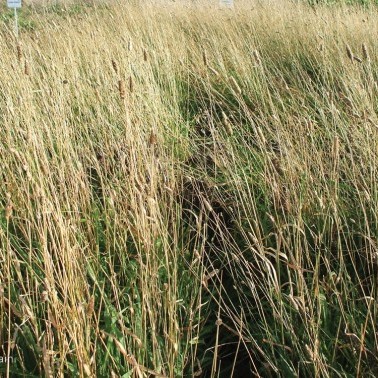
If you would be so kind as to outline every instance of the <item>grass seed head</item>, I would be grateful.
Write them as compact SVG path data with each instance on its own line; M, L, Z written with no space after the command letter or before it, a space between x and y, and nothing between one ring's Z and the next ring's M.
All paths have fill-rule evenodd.
M118 84L119 94L121 99L125 99L126 95L125 84L123 80L121 79L120 79Z
M261 60L260 55L258 51L259 50L254 50L253 52L253 56L257 65L261 65Z
M129 83L129 89L130 93L133 93L134 89L134 82L132 76L130 76L128 81Z
M151 146L156 144L157 142L157 137L156 135L152 130L149 137L149 145Z
M30 74L30 67L27 61L25 61L24 70L25 75L29 76Z
M117 75L118 73L119 72L117 63L113 58L111 62L112 64L113 70L114 70Z
M21 61L22 59L23 54L22 49L22 47L20 43L18 43L16 48L17 50L17 57L18 61Z
M362 59L357 56L352 57L354 58L354 60L360 63L362 63Z
M219 72L217 70L210 66L208 66L208 68L210 71L211 72L216 76L219 76Z
M362 45L362 51L363 57L366 61L370 61L370 57L368 49L366 44L364 42Z
M232 126L228 117L225 113L226 112L222 111L223 124L227 133L227 134L231 136L233 134L233 130Z
M84 372L85 373L87 377L92 377L92 375L91 370L89 365L85 364L83 364L83 368Z
M101 101L101 97L99 92L97 88L94 88L94 93L97 101Z
M49 297L48 293L45 289L43 292L42 290L41 296L41 300L42 302L46 302L48 301L48 297Z
M92 315L94 311L94 296L91 296L88 302L87 307L87 317L90 318L91 318Z
M205 50L203 50L202 55L203 60L203 64L206 66L208 66L208 63L207 54Z
M346 48L346 52L349 59L353 62L354 58L354 56L351 49L349 45L347 43Z
M208 212L213 212L213 208L210 203L206 198L203 198L203 203Z
M333 140L333 151L334 159L338 159L337 158L339 155L340 144L339 137L337 136L335 136Z
M5 212L5 217L8 222L9 220L12 216L13 212L13 204L11 200L9 199L11 198L9 198L6 205Z
M233 76L231 76L230 79L230 83L233 89L237 94L241 95L242 93L241 89L239 85Z

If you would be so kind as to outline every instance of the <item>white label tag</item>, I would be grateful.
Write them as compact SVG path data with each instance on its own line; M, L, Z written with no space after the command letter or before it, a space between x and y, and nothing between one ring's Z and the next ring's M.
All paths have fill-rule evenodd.
M226 7L233 7L234 3L233 0L220 0L220 5Z
M7 6L10 8L21 8L21 6L22 0L7 0Z

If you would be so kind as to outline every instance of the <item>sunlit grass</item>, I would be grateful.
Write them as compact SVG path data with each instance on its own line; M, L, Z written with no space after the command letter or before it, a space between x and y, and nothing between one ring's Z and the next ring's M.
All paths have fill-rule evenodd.
M159 2L128 5L91 1L64 5L38 2L21 10L20 40L14 40L11 14L2 18L0 38L0 177L0 289L0 357L13 357L12 363L0 365L1 374L15 376L70 376L107 377L152 376L283 376L376 376L377 372L377 155L377 27L373 8L308 6L302 2L271 2L265 5L238 4L231 10L209 5Z

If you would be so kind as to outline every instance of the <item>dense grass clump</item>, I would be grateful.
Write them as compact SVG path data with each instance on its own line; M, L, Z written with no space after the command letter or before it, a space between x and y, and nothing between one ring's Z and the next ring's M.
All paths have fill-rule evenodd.
M267 4L236 3L234 9L219 9L218 4L96 1L61 3L42 1L23 6L19 41L13 37L11 16L4 11L0 26L0 261L0 371L3 376L158 377L276 377L375 377L378 373L377 311L378 237L378 146L377 27L373 8L309 6L306 2L272 1Z

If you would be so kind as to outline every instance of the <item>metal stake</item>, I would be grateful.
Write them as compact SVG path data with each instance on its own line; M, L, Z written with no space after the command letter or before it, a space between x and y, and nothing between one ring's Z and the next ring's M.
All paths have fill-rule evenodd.
M14 8L15 25L15 33L17 39L18 37L18 33L19 35L18 28L18 17L17 8Z

